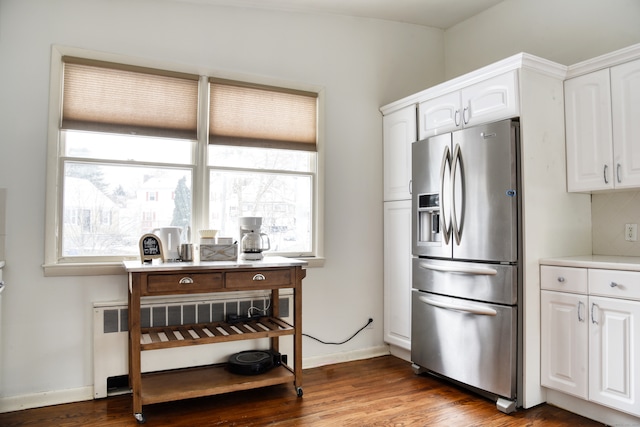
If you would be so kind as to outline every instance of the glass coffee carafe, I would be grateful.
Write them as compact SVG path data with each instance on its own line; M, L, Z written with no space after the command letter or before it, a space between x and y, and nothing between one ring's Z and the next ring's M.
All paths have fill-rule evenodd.
M254 230L252 230L244 234L241 241L241 258L247 260L261 260L263 257L262 252L270 249L270 242L268 236L264 233L259 233Z

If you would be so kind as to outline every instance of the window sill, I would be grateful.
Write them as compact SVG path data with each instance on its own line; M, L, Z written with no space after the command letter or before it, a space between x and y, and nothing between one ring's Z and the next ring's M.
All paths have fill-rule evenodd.
M46 277L79 276L123 275L126 273L122 262L107 262L103 263L71 263L49 264L43 265L44 275ZM317 257L300 257L299 259L308 262L307 268L319 268L324 266L325 258Z

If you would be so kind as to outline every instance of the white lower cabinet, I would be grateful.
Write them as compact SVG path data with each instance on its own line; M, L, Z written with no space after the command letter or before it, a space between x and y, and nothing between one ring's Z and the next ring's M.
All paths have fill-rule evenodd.
M640 417L640 315L640 299L637 294L640 287L640 272L624 272L613 270L553 267L541 266L541 385ZM584 286L574 286L577 280L584 280ZM586 289L588 284L588 293L580 293L580 289Z
M412 284L411 271L411 200L384 202L384 338L385 342L407 350L411 350L411 290Z
M589 400L636 415L640 415L640 401L638 397L640 390L640 302L610 298L590 296L589 351ZM639 286L637 281L634 285Z
M542 311L541 320L541 369L542 375L541 382L543 386L555 389L584 399L588 399L588 352L587 296L567 293L543 290L541 294L541 307Z

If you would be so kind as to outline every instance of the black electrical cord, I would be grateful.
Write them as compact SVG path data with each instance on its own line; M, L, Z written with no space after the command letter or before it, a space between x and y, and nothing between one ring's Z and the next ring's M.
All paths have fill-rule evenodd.
M362 327L355 332L352 336L345 340L341 342L327 342L307 334L303 333L302 335L317 341L323 344L330 345L340 345L344 344L352 339L362 331L370 324L373 322L373 318L369 318L367 323Z

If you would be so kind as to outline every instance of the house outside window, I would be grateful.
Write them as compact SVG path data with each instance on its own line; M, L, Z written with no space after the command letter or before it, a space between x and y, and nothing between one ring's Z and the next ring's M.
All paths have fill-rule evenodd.
M58 125L50 139L49 149L59 153L55 165L49 164L48 178L62 185L48 187L46 251L45 271L67 264L118 263L123 260L138 258L140 236L163 226L177 226L191 231L192 242L198 244L198 229L218 229L220 236L238 237L238 216L263 216L263 230L271 239L271 253L287 256L318 256L318 209L317 94L282 88L147 68L126 64L60 55L57 72L52 72L52 84L57 76L61 101L57 110L52 112ZM303 140L291 133L299 122L306 128ZM208 132L201 128L208 123Z

